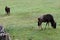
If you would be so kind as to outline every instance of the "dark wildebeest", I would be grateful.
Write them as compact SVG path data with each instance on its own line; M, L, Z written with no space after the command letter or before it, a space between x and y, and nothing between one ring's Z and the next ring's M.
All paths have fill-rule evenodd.
M56 23L52 15L50 14L46 14L41 16L38 18L38 26L40 27L42 23L42 22L46 22L46 25L50 23L51 23L51 25L55 30L56 26ZM42 30L42 27L41 28ZM45 28L46 30L46 27Z
M6 6L5 9L6 14L7 12L7 15L10 15L10 8Z
M4 26L0 26L0 40L11 40L11 39L8 33L6 33L3 27Z

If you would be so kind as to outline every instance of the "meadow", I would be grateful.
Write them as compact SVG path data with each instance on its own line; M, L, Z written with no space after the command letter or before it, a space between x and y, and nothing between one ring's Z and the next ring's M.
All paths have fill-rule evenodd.
M30 40L28 39L37 40L60 40L60 0L0 0L0 25L3 25L7 33L8 32L9 33L12 39L13 40ZM52 14L53 15L55 20L57 24L57 28L55 29L52 28L50 24L48 27L47 25L46 30L42 30L38 29L37 22L37 18L41 15L43 14ZM11 8L11 12L10 16L4 15L6 14L5 11L5 6L9 6ZM45 23L42 24L43 28L45 27Z

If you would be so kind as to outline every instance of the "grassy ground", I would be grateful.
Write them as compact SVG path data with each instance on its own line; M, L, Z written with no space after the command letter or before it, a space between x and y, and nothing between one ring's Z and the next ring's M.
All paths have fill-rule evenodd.
M8 33L10 33L12 40L30 40L28 39L37 40L60 40L60 26L59 28L60 24L60 17L59 19L60 15L60 0L0 0L0 24L2 24L5 28ZM42 14L46 14L49 13L53 15L55 20L56 20L57 24L57 29L53 29L50 25L48 28L48 25L46 30L39 30L37 26L37 18ZM6 5L10 7L11 9L11 15L9 16L4 15L6 14L4 9ZM43 29L45 27L45 23L43 23L42 27L43 25Z

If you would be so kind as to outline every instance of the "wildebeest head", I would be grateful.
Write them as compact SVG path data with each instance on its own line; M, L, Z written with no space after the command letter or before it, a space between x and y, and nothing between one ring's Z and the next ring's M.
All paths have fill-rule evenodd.
M38 19L38 26L40 26L42 22L42 21L39 17Z
M56 22L55 22L50 25L55 29L56 27Z

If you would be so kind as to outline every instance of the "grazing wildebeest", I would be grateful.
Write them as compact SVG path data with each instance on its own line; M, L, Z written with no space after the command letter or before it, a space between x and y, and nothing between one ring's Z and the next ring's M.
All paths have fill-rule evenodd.
M51 25L55 30L56 26L56 23L52 15L51 14L47 14L40 16L38 19L38 26L42 28L41 29L43 28L41 26L42 22L46 22L46 25L50 23L51 23ZM45 28L46 28L46 27L45 26Z
M6 6L5 9L6 14L7 12L7 15L10 15L10 8Z
M4 26L0 26L0 40L11 40L11 39L8 33L6 33L3 27Z

